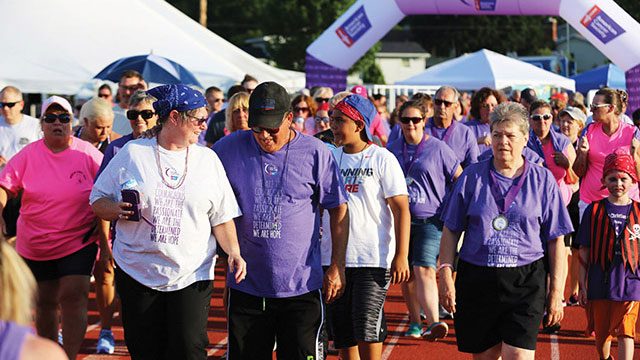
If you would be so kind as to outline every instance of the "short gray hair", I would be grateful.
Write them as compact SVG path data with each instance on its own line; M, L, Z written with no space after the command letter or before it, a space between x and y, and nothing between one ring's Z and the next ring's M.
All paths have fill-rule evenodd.
M84 103L80 111L80 118L82 122L85 118L90 121L94 120L99 117L107 117L113 120L114 118L114 113L110 103L103 99L98 97L95 97Z
M334 107L341 101L345 98L350 95L352 95L352 93L348 91L344 91L336 93L332 96L329 102L331 110Z
M460 94L457 89L453 87L448 85L443 85L445 86L442 86L436 91L435 96L436 96L443 91L448 90L453 92L454 93L454 97L453 102L458 102L458 100L460 96Z
M129 100L128 108L136 107L139 104L144 102L150 105L154 105L153 104L156 100L156 98L151 95L149 95L146 91L140 90L138 90L132 94Z
M490 114L490 129L493 130L495 126L506 123L515 124L524 135L529 135L529 124L528 119L529 115L528 112L524 106L518 103L512 102L505 102L496 106Z

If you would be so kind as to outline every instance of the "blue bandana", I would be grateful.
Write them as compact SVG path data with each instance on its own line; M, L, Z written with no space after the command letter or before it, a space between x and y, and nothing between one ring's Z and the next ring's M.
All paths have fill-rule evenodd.
M153 107L159 118L165 118L172 110L176 110L182 112L199 108L207 106L207 103L204 97L200 92L182 84L170 84L156 87L147 91L148 94L151 95L158 100L153 103Z

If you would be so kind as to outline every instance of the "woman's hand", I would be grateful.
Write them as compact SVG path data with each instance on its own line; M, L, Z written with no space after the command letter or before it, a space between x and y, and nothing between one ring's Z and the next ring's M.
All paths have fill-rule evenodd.
M228 263L229 271L234 274L234 278L237 285L246 278L247 271L246 267L246 263L241 256L239 252L234 254L229 254L227 261Z
M133 204L125 202L116 202L110 199L105 197L106 198L101 198L96 201L91 205L94 212L98 217L104 220L110 221L123 220L128 220L128 217L135 213L131 210L127 210L131 208Z
M452 275L452 271L451 268L444 268L440 271L438 284L439 302L448 312L452 313L456 313L456 298L455 287Z
M569 159L562 152L558 151L557 151L553 153L553 158L556 165L565 169L569 169L570 165Z
M588 154L590 147L589 143L586 137L587 136L584 136L580 138L577 149L578 153L583 154Z
M403 256L395 256L392 261L391 266L391 283L396 284L409 281L410 276L410 271L407 257Z

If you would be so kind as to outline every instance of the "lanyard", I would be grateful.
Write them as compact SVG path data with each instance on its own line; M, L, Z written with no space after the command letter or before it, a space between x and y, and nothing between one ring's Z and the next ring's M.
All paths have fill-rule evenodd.
M497 183L495 172L490 166L489 171L489 183L490 189L495 201L498 208L500 214L505 214L511 205L515 200L518 193L523 186L526 177L529 169L528 161L524 160L524 169L517 183L511 186L505 196L502 195L498 188Z
M417 147L413 157L408 162L407 160L408 156L408 151L407 147L408 147L407 143L403 135L403 160L402 165L405 175L407 177L414 163L421 153L423 149L426 142L426 136L423 137ZM407 167L407 161L409 165Z
M431 130L432 127L436 127L435 122L432 117L430 120L429 132L430 130L431 135L448 144L449 139L451 136L453 128L457 125L456 120L453 120L450 126L446 129L442 138L439 138L435 132Z

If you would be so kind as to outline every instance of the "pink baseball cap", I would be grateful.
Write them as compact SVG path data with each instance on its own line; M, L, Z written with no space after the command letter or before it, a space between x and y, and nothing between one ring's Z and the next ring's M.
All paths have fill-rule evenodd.
M73 116L73 109L69 102L66 99L59 96L51 96L44 101L41 108L41 114L45 114L45 113L49 107L53 104L57 104L60 106L72 116Z
M351 93L359 95L366 98L368 97L367 91L366 87L365 87L361 85L356 85L351 89Z

